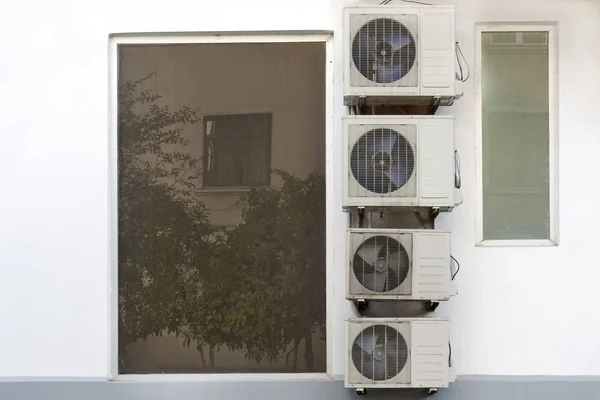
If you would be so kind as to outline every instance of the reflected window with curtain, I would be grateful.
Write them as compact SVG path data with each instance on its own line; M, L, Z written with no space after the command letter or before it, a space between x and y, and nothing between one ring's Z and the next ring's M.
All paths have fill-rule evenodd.
M204 118L204 133L205 143L203 187L235 187L266 186L270 185L270 158L272 114L245 114L208 116Z

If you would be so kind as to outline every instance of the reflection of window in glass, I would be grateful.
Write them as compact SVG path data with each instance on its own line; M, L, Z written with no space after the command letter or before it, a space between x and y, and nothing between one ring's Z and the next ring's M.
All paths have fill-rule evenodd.
M118 244L119 374L197 373L303 373L326 372L325 199L325 41L306 42L169 44L165 45L119 45L118 184ZM224 190L197 190L201 187Z
M270 184L271 114L239 114L233 115L205 116L205 124L205 156L203 182L203 187L234 187L265 186Z
M481 107L481 207L479 240L484 244L509 244L516 240L521 244L553 244L555 240L554 223L556 210L554 206L555 194L553 145L554 141L554 111L552 94L555 87L553 50L550 45L551 29L528 31L486 28L480 31Z

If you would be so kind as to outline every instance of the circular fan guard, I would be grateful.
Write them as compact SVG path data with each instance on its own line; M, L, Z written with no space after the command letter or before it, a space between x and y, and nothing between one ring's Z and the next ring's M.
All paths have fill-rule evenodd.
M350 157L350 166L354 177L359 184L369 191L382 194L392 192L404 186L412 176L415 166L415 158L413 150L407 139L395 130L384 128L378 128L369 131L360 137L354 145Z
M393 83L403 78L412 68L416 59L416 41L405 25L391 18L378 18L368 22L359 29L352 42L352 60L357 69L365 78L378 83Z
M383 381L391 379L400 373L408 361L408 347L404 338L397 330L385 325L374 325L363 330L355 339L351 351L351 355L353 363L356 368L362 375L368 379L376 381Z
M354 254L352 263L353 271L356 278L364 287L374 292L381 293L387 292L396 289L407 277L409 270L409 258L405 249L399 242L392 238L385 236L374 236L364 241Z

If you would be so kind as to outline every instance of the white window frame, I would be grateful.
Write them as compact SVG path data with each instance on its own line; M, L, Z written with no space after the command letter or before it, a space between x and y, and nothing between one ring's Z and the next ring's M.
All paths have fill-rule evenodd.
M476 221L476 246L487 247L533 247L558 246L558 94L558 50L557 46L558 40L558 28L556 23L529 23L525 22L513 23L506 23L498 22L476 24L475 31L475 70L476 100L475 104L476 138L476 206L477 210ZM482 90L482 33L487 32L512 32L515 31L548 32L549 86L549 218L550 225L549 230L550 238L537 240L483 240L483 152L482 139L483 129Z
M334 183L333 86L333 31L278 31L276 32L247 32L167 33L119 34L110 35L109 42L109 174L109 333L108 379L118 381L228 381L333 380L334 329L334 288L335 223ZM118 146L117 136L118 102L118 46L129 44L174 44L207 43L279 43L320 42L325 44L326 50L325 70L326 76L326 121L325 125L326 147L326 231L326 373L269 373L195 374L118 374L118 254L117 175Z

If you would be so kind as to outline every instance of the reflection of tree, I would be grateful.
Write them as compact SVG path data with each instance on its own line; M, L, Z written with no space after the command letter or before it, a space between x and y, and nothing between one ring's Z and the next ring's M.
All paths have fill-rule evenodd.
M307 371L314 371L312 336L317 329L324 331L325 315L325 190L323 177L312 174L305 180L299 179L283 171L274 171L284 180L280 188L254 189L242 200L245 204L241 222L227 234L227 250L219 254L219 286L231 296L222 313L227 325L231 327L249 357L259 362L263 359L274 361L282 356L283 352L290 347L293 354L293 368L296 369L299 344L304 341L306 349L304 355Z
M126 362L126 347L131 342L167 332L177 332L184 318L182 303L182 295L187 288L187 276L191 267L208 258L210 248L206 239L212 230L204 205L193 197L193 180L197 178L198 160L187 153L166 150L170 146L184 147L187 143L182 137L182 125L195 123L199 120L195 112L187 108L175 111L157 105L159 96L148 90L139 92L139 86L150 77L134 82L126 82L120 87L118 125L119 152L118 160L119 290L119 346L120 362ZM144 107L145 111L141 113L136 112L138 107Z
M177 334L189 347L194 343L205 366L215 369L214 351L222 347L243 351L250 359L272 361L292 356L292 368L296 371L299 345L304 342L306 371L314 371L312 341L314 332L319 331L324 336L325 314L325 197L324 178L312 173L305 181L282 171L275 171L284 183L278 188L253 189L242 201L245 206L240 223L230 230L218 229L210 224L207 210L194 194L194 180L198 178L199 160L183 150L188 143L183 137L182 125L200 122L197 113L185 107L176 111L156 105L160 97L149 91L138 90L146 79L122 84L119 95L119 352L121 361L126 360L126 345L137 340L169 333ZM210 349L208 363L202 350L205 345ZM138 106L146 111L137 112Z

